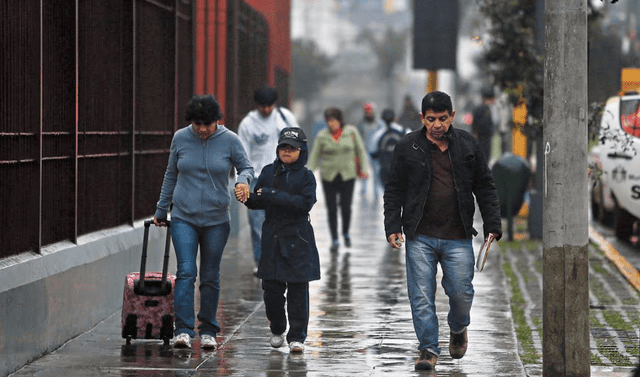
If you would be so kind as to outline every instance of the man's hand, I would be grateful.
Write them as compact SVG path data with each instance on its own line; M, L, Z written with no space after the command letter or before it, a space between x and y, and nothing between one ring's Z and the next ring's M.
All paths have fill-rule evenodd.
M237 183L235 186L235 195L237 200L243 203L245 203L248 199L250 195L250 190L249 186L245 183Z
M389 236L388 239L389 244L395 249L400 249L404 240L401 233L394 233Z

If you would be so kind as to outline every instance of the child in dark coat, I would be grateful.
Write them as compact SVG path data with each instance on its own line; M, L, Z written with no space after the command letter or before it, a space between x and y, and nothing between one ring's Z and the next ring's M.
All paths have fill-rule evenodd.
M288 313L289 330L286 337L291 352L299 353L303 352L309 318L309 282L320 279L320 269L318 252L316 247L313 229L309 220L309 213L316 200L316 181L312 172L305 167L308 156L308 150L306 138L301 128L286 128L281 131L277 148L277 158L273 163L264 167L258 179L253 193L247 194L236 190L237 199L244 202L249 209L265 209L265 219L262 236L262 250L257 275L262 281L266 313L269 320L272 334L270 341L272 347L277 348L283 345ZM285 314L285 304L288 300L287 311Z

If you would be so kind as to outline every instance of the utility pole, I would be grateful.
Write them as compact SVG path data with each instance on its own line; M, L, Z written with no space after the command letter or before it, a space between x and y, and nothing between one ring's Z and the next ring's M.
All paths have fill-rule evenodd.
M428 70L427 73L427 93L438 90L438 72L435 70Z
M544 124L543 137L544 153L543 228L543 377L569 376L590 376L590 351L588 273L587 145L587 0L545 0L545 20Z

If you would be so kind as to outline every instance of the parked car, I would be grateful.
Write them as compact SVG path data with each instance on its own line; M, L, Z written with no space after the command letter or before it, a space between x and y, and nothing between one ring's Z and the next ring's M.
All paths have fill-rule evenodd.
M592 218L613 226L616 236L622 239L628 239L633 233L635 224L640 218L640 91L633 91L609 99L604 108L600 128L600 136L601 144L591 150L589 160L595 182L591 191Z

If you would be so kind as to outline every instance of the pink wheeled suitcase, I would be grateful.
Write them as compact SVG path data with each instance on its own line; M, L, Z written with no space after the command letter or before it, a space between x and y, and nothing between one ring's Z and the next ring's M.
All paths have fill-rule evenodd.
M150 225L154 224L153 220L145 220L144 225L144 235L142 251L140 272L129 273L125 279L122 313L122 336L129 345L132 339L162 339L166 345L173 336L174 318L173 304L175 281L175 276L167 273L168 269L171 236L168 228L167 232L162 272L146 272L146 265L149 231ZM170 227L170 222L166 221L168 227Z

